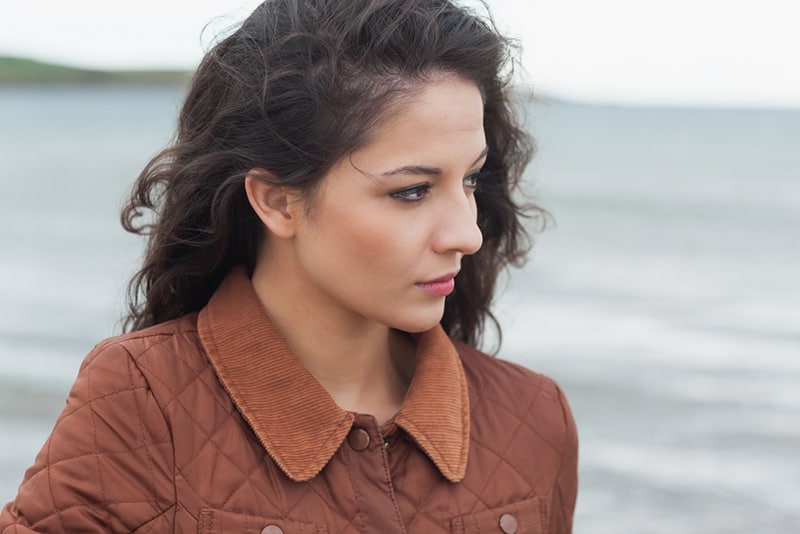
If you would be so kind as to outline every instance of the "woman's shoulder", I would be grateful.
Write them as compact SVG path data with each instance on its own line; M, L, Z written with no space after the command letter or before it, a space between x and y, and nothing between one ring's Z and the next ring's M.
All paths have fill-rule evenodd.
M100 355L112 353L121 354L127 353L132 359L137 359L151 352L158 352L160 346L164 350L171 350L166 345L170 345L173 350L176 342L179 346L186 343L194 344L198 338L197 331L197 314L194 313L138 330L110 337L102 340L93 348L87 360L91 359Z
M470 394L470 408L474 424L484 420L491 422L489 426L494 427L499 424L507 428L523 426L532 430L551 444L561 443L564 448L576 446L577 439L574 420L566 396L560 386L551 378L515 363L491 356L465 344L455 342L463 366Z
M510 389L516 391L519 387L526 391L542 389L555 392L560 389L555 381L549 377L534 371L522 365L487 354L475 348L460 342L454 342L465 370L470 387L480 390L504 391Z
M173 376L175 366L187 367L196 370L207 365L197 331L197 314L193 313L182 317L139 330L107 338L96 344L83 361L80 368L81 373L99 368L120 369L126 367L125 361L130 362L143 376Z

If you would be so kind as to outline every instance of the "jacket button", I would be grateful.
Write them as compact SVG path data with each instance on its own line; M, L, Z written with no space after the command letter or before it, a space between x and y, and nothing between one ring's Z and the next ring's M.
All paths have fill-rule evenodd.
M278 526L273 524L265 526L262 530L260 534L283 534L283 530Z
M354 450L358 451L362 451L366 449L369 445L370 439L369 435L367 431L361 428L355 428L349 433L348 437L348 441L350 445Z
M516 519L512 514L508 513L503 513L500 518L499 525L502 531L506 534L515 534L518 530L518 523Z

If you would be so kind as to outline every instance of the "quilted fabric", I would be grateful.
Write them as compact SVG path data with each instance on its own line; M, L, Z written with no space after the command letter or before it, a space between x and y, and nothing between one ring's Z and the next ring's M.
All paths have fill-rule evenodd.
M568 533L571 527L577 488L577 437L571 413L560 389L550 379L448 340L439 327L418 338L418 367L404 404L396 418L381 426L372 416L342 411L295 359L260 307L245 275L233 272L203 312L103 342L86 358L54 430L25 477L16 498L0 513L0 532L233 532L334 533L471 532Z

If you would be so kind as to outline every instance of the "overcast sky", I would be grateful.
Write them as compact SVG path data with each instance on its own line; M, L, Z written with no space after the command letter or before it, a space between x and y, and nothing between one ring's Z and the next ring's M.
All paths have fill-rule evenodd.
M800 108L800 0L669 0L488 0L501 29L521 39L527 80L538 90L567 98L601 103L781 107ZM0 0L0 55L19 55L83 66L107 68L194 67L201 57L204 45L219 30L242 19L259 1L247 0ZM202 29L210 23L205 37L201 38Z

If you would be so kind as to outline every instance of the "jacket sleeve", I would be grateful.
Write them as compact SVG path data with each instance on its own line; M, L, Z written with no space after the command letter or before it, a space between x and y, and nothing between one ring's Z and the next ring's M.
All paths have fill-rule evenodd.
M172 440L162 412L133 358L122 344L108 342L98 346L85 359L62 412L56 422L53 431L25 475L16 498L5 506L0 515L0 533L57 532L131 532L146 526L155 531L172 530L167 524L173 515L169 513L174 501Z
M561 457L562 463L553 490L550 511L549 530L550 534L572 534L573 522L578 486L578 438L576 426L570 407L562 390L556 386L564 421L564 436Z

